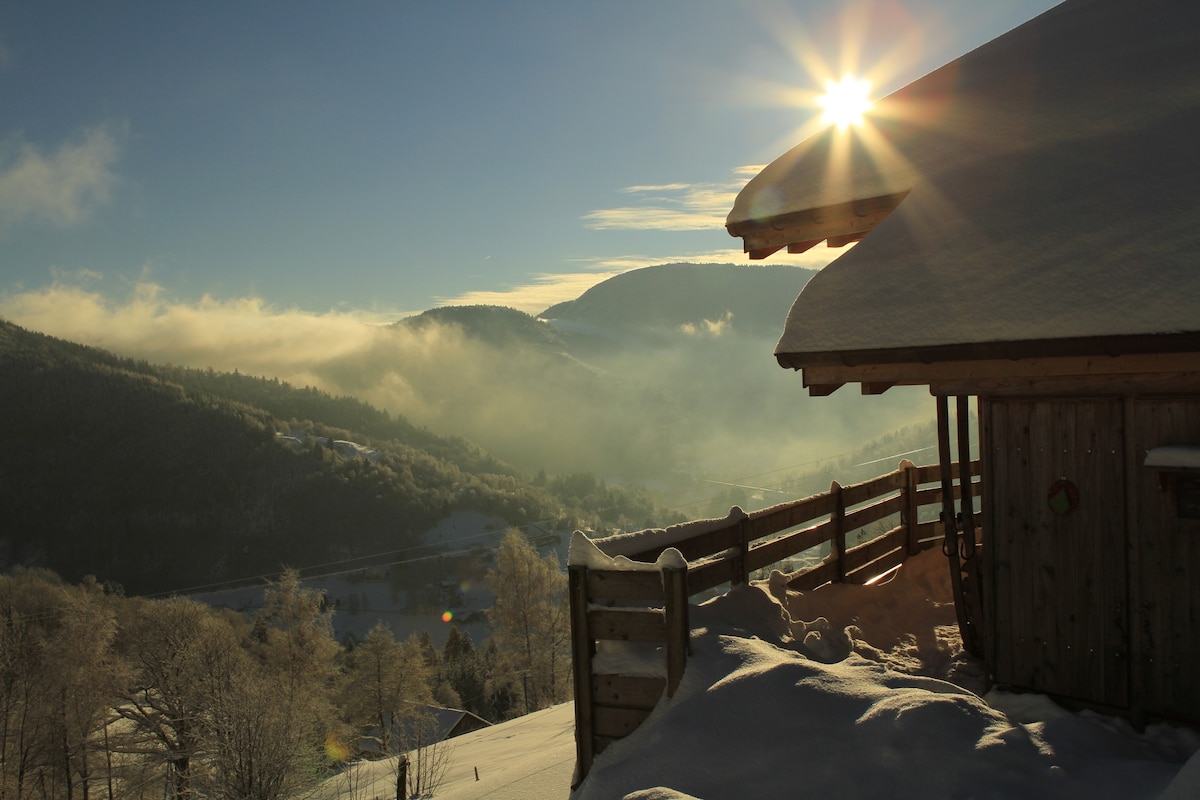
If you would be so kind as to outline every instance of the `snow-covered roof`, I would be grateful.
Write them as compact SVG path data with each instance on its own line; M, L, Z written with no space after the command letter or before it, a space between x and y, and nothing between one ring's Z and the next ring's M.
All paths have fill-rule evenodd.
M828 129L771 163L741 191L726 225L758 257L781 245L810 246L815 239L866 238L808 282L792 309L775 354L784 367L1042 356L1200 351L1200 8L1200 4L1170 0L1071 0L879 101L862 128Z

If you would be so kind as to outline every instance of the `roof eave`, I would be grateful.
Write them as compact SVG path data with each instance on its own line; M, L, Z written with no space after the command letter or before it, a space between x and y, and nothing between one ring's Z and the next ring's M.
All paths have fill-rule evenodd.
M803 371L803 382L812 394L828 394L847 383L860 383L865 394L876 394L896 385L926 385L935 393L983 393L1032 386L1039 381L1085 380L1091 383L1110 379L1135 380L1134 376L1159 376L1180 385L1200 384L1200 330L1163 333L958 344L871 350L776 352L776 358L781 367Z
M729 220L725 226L732 237L743 239L743 249L753 260L762 259L785 247L792 253L803 252L825 240L832 247L839 247L861 239L891 213L909 193L909 189L893 193L848 200L843 202L781 214L761 219Z

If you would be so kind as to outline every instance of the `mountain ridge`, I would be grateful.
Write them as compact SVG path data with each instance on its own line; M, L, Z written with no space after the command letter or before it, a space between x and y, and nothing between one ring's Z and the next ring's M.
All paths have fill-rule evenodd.
M695 264L682 262L640 268L619 274L588 289L577 299L556 304L536 316L541 319L641 332L658 327L672 329L709 323L726 324L737 332L753 336L777 337L782 330L786 315L797 295L816 270L784 265Z

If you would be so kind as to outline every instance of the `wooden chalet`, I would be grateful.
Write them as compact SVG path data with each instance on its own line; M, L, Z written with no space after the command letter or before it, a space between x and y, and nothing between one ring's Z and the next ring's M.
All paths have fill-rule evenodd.
M942 462L965 459L965 447L950 451L952 415L964 441L977 436L981 461L982 530L959 529L951 512L947 542L965 639L983 657L994 682L1132 716L1200 720L1200 413L1200 4L1168 0L1071 0L879 101L861 126L827 129L766 166L740 193L726 223L751 257L859 242L813 278L796 300L775 353L780 366L799 370L810 393L822 396L855 382L868 395L899 385L925 385L938 402Z

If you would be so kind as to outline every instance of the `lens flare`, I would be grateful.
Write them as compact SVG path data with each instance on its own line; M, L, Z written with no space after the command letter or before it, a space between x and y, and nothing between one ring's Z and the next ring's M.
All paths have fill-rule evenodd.
M344 762L348 760L351 754L348 747L335 737L330 736L326 739L324 748L327 756L333 761L340 762Z
M444 623L450 623L453 619L453 612L448 610L442 613L441 618Z

